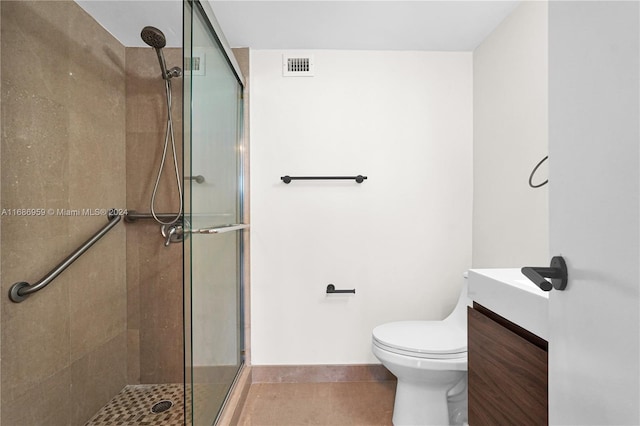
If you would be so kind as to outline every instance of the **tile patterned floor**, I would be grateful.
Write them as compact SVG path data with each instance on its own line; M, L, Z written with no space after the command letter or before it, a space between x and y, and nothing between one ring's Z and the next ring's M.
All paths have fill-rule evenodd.
M239 426L299 426L310 425L333 426L390 426L391 422L396 382L392 381L374 382L300 383L259 383L251 385L239 422ZM128 385L106 405L88 422L86 426L183 426L185 404L182 384L162 384L158 385ZM223 389L209 385L196 385L194 392L198 408L195 421L196 425L211 423L217 410L210 410L206 408L222 393ZM174 404L169 410L158 414L151 412L151 406L163 400L171 400ZM187 407L191 404L191 398L188 391ZM208 418L207 422L202 422L202 414Z
M257 383L251 385L239 422L239 426L298 426L309 425L338 426L357 425L366 426L391 425L396 381L383 381L379 382L296 383Z
M125 426L140 426L144 425L155 426L180 426L184 424L184 386L180 384L158 384L154 385L128 385L106 405L91 419L87 422L86 426L108 426L112 425ZM156 414L150 411L154 404L164 400L169 400L173 402L173 406L164 412ZM186 404L190 404L189 399Z
M153 384L151 385L128 385L87 422L84 426L183 426L185 409L183 384ZM186 406L189 411L193 408L194 425L205 425L213 423L226 396L229 383L199 383L194 385L193 392L187 392ZM161 413L155 414L150 410L155 404L164 400L169 400L173 402L173 407ZM196 402L192 408L192 397Z

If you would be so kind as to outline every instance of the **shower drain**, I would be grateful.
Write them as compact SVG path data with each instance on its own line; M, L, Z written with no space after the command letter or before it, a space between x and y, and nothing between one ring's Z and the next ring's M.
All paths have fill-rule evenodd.
M168 410L173 406L173 402L169 400L163 400L153 405L152 409L151 407L151 412L158 414L164 412Z

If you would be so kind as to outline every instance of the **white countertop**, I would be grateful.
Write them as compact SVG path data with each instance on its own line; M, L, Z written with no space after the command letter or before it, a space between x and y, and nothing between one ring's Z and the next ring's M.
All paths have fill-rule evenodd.
M519 268L509 268L505 269L470 269L468 277L468 295L470 299L536 335L548 341L549 330L548 323L548 302L549 292L543 291L523 275Z

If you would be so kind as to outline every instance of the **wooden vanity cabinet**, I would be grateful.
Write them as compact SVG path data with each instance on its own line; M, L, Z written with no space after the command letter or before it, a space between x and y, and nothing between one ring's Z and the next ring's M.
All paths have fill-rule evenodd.
M529 425L548 425L548 346L546 341L474 302L473 308L468 307L468 398L469 410L468 417L470 426Z

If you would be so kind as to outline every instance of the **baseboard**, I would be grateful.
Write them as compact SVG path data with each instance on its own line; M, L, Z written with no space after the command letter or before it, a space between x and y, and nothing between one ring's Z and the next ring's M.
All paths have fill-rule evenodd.
M252 374L251 372L252 368L245 365L240 373L231 390L220 415L216 423L216 426L220 426L237 425L249 391L250 386L252 382L251 378Z
M251 371L251 379L252 383L308 383L331 382L360 382L397 380L384 366L377 364L364 364L362 365L253 365Z

